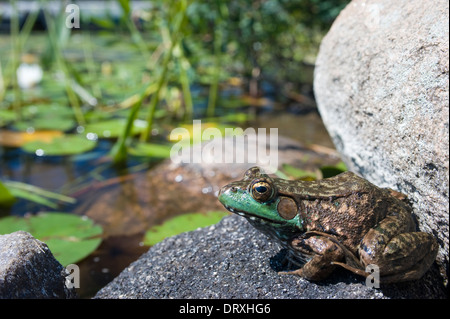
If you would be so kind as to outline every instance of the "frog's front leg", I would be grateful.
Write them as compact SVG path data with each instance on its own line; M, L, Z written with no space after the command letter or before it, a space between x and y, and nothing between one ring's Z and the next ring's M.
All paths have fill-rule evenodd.
M303 267L293 271L285 272L280 272L280 274L291 274L298 275L309 280L321 280L327 277L336 267L332 262L344 260L344 252L341 247L328 237L314 235L309 237L300 237L292 239L290 246L296 251L303 255L309 256L310 258L303 266Z
M388 216L366 234L362 240L359 249L360 260L366 266L370 264L378 265L380 272L380 282L385 283L412 280L420 278L428 269L434 261L438 250L438 246L435 239L432 235L422 232L415 232L415 225L409 212L405 210L399 210L399 212Z

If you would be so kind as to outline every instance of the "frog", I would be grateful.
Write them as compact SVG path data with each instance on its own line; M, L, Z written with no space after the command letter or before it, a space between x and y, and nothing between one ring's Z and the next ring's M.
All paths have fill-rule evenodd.
M374 264L378 269L379 279L382 284L416 280L422 277L435 261L439 246L434 236L425 232L418 231L407 196L392 189L379 187L350 171L343 172L335 176L317 180L288 180L266 174L260 167L255 166L247 170L241 180L231 182L220 189L218 199L227 210L246 218L250 224L276 242L287 251L286 259L290 270L278 273L297 275L310 281L320 281L329 277L337 267L341 267L357 275L367 277L372 274Z

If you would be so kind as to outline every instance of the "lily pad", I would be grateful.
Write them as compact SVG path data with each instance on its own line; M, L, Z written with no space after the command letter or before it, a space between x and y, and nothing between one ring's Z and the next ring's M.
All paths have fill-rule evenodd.
M61 264L65 266L79 261L86 257L98 247L101 241L102 228L98 225L94 225L93 221L86 217L64 213L58 213L41 213L37 215L26 217L9 216L0 219L0 234L5 234L21 230L29 232L36 238L46 243L55 257Z
M212 211L207 213L192 213L180 215L172 218L159 225L153 227L147 231L144 237L144 244L151 246L161 241L165 238L184 232L191 231L201 227L205 227L216 223L229 214L227 212L219 211Z
M17 119L17 114L13 111L0 109L0 127L5 125Z
M170 157L170 153L172 146L173 145L166 145L151 143L138 143L132 147L128 149L129 154L136 156L154 157L159 158L166 158Z
M22 132L7 130L0 130L0 145L11 147L22 147L25 143L38 140L50 142L53 139L58 136L62 136L64 134L60 131L50 130L40 131Z
M22 147L23 150L30 153L34 153L39 156L55 156L72 155L86 152L92 149L96 146L97 142L96 140L90 140L80 135L64 135L53 139L49 142L39 141L32 141L24 144Z
M66 117L73 117L73 112L72 108L67 105L63 105L58 103L53 103L49 104L35 104L23 107L23 116L27 117L38 117L47 118L49 117L54 118L59 117L57 118Z
M101 121L87 124L85 127L84 132L86 134L92 133L97 135L100 138L116 138L122 134L125 128L126 124L126 119L113 119L111 120ZM147 124L144 120L135 120L133 124L132 133L137 134L141 132L146 128Z
M32 128L35 130L52 130L67 131L75 127L76 123L73 118L55 117L57 118L42 118L38 117L40 118L35 118L31 120L25 121L15 122L14 126L17 130L24 131L29 130L27 129Z

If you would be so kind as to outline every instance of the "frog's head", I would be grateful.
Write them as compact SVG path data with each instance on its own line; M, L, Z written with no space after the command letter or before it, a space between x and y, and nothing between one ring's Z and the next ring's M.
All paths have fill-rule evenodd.
M247 218L252 225L267 235L274 237L282 241L286 241L295 234L302 232L302 223L296 202L293 198L285 196L280 196L277 191L276 179L271 178L265 174L257 167L253 167L246 171L242 180L233 182L223 187L220 192L218 200L224 205L227 210Z

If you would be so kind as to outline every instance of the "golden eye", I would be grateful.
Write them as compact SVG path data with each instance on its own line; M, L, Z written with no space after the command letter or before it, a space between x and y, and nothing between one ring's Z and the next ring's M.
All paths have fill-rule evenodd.
M266 202L273 198L274 192L275 194L272 184L265 180L256 180L252 183L251 188L251 193L254 199L258 201L259 202Z

